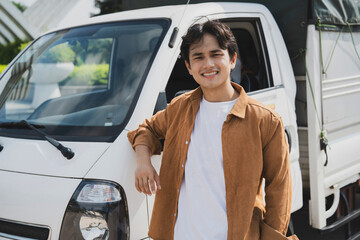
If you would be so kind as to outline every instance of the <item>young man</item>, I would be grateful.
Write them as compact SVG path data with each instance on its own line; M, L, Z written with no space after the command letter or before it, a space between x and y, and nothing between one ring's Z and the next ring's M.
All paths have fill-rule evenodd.
M227 26L217 21L208 21L202 24L194 24L183 38L181 52L188 70L200 87L174 99L165 110L158 113L140 125L138 129L128 133L129 140L136 152L138 166L135 173L135 186L138 191L150 195L157 192L148 236L154 239L179 240L224 239L244 240L261 239L284 239L290 217L291 201L291 181L287 143L283 126L279 115L258 102L248 97L242 87L231 82L230 71L235 68L237 47L235 38ZM165 139L162 162L159 176L150 162L151 154L161 154L161 139ZM266 207L263 198L262 185L265 178Z

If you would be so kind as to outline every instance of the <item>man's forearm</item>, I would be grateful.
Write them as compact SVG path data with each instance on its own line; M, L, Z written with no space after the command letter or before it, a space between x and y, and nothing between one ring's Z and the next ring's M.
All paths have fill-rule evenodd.
M149 147L145 145L137 145L135 148L137 163L138 164L147 163L151 163L151 151Z

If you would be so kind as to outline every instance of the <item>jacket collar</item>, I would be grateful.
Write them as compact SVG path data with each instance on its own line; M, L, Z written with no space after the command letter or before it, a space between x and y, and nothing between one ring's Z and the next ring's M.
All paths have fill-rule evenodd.
M239 85L235 83L231 82L232 85L235 90L240 94L237 101L235 103L229 114L229 115L233 115L239 118L245 118L246 109L248 102L248 97L244 89ZM201 88L202 87L198 87L191 93L190 98L191 101L196 101L195 104L196 105L195 109L197 113L197 110L203 95Z

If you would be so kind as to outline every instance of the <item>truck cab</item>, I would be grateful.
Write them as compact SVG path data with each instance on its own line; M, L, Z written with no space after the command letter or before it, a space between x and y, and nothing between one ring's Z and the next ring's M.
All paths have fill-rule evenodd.
M196 83L188 73L180 56L181 37L193 22L216 19L229 25L237 40L239 48L236 70L232 73L232 80L243 86L247 94L281 114L288 138L293 182L293 195L292 212L302 208L302 184L299 160L299 148L295 109L296 82L284 41L271 13L263 5L246 3L205 3L201 4L161 7L129 11L92 18L83 24L50 31L32 42L8 67L0 77L0 193L0 237L12 239L146 239L154 198L138 193L134 186L135 155L126 137L128 131L137 128L142 121L163 108L176 96L197 87ZM162 156L153 156L152 162L159 169ZM72 157L63 152L65 148L73 153Z

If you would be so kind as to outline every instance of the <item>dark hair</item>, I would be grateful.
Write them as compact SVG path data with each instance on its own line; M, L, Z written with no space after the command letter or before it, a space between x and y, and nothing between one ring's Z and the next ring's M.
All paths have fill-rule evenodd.
M214 36L217 40L220 48L224 50L227 49L231 59L233 58L238 49L235 37L228 26L218 21L209 20L203 23L198 23L191 26L188 30L186 34L182 37L183 41L181 47L181 54L184 60L186 60L189 64L189 49L192 44L198 43L202 39L205 34L210 34Z

